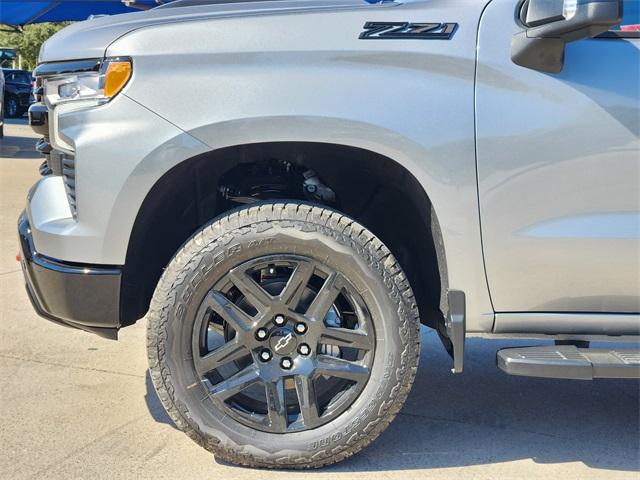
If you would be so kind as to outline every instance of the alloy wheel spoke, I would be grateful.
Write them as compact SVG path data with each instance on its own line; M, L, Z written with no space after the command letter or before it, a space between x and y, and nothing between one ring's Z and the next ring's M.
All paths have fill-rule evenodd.
M274 431L279 432L285 432L287 429L287 417L285 393L284 383L284 379L280 378L275 382L265 382L265 389L267 401L268 415L270 428Z
M205 299L204 304L205 305L213 310L235 330L239 333L243 331L247 331L253 319L232 302L219 292L211 291Z
M332 377L336 377L358 382L366 380L369 374L369 369L366 367L357 363L339 358L326 355L318 355L316 362L316 373Z
M301 413L303 423L305 427L312 428L319 423L319 416L314 382L310 377L302 375L297 375L295 378L295 386Z
M314 271L314 267L312 263L304 261L300 261L292 273L286 285L279 296L281 301L288 305L291 310L295 310Z
M202 398L207 408L225 415L246 426L275 435L319 428L343 413L364 390L371 374L376 337L372 318L360 294L343 274L312 258L297 255L269 255L249 260L228 272L219 279L203 300L197 313L191 340L193 353L192 368L209 394ZM277 343L286 335L297 341L290 346Z
M195 362L196 371L201 375L205 375L210 372L226 364L239 359L249 354L249 352L237 337L215 350L201 357L196 357Z
M258 368L254 363L241 370L227 379L220 382L213 387L210 393L213 398L220 400L225 400L240 392L241 391L259 381L260 377Z
M329 275L320 289L306 312L306 316L316 321L322 321L325 317L336 299L340 293L341 289L341 275L335 272L334 272Z
M235 268L229 271L229 278L233 284L253 306L257 310L262 312L275 301L272 296L268 293L251 277L242 269Z
M326 327L322 332L320 336L320 343L322 343L344 347L349 347L361 350L371 350L373 346L369 335L358 331L345 328L333 327Z

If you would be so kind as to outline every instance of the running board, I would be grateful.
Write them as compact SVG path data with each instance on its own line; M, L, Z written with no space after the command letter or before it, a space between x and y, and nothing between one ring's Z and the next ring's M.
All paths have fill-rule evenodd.
M640 349L611 349L577 348L573 346L567 345L563 346L509 348L498 350L496 359L498 367L506 373L512 375L551 378L591 380L598 378L618 378L635 379L640 378Z

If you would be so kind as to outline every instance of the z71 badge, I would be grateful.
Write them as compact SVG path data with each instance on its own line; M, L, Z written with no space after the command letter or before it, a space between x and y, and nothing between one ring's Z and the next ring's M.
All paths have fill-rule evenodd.
M450 40L456 32L458 25L457 23L421 23L399 22L366 22L364 26L365 31L360 34L359 39L399 39Z

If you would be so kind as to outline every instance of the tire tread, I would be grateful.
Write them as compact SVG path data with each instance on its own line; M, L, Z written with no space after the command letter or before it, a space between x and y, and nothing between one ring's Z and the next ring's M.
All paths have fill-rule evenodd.
M344 460L366 447L382 433L398 414L408 395L416 374L420 349L419 314L414 295L405 275L395 258L383 243L364 227L343 214L321 206L292 202L265 203L237 210L213 221L202 229L183 245L166 268L156 288L147 317L148 322L147 341L150 374L158 395L168 414L179 429L186 433L188 437L226 462L250 467L299 469L318 468ZM170 372L165 361L166 324L169 310L175 306L178 287L186 280L187 273L198 265L198 254L203 248L218 242L225 244L244 231L250 231L257 223L290 221L294 226L315 229L351 245L382 277L396 306L400 320L400 334L404 347L395 374L397 382L388 399L382 402L374 419L367 424L358 428L346 441L335 447L317 451L311 455L303 451L286 455L255 456L242 451L240 446L222 445L219 439L204 435L191 419L188 407L175 399Z

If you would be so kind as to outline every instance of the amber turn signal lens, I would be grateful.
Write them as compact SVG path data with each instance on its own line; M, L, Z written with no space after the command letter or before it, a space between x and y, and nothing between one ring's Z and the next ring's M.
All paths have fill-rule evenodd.
M108 64L105 74L104 87L104 95L108 98L112 97L118 93L122 89L129 79L131 75L131 63L127 61L113 61Z

